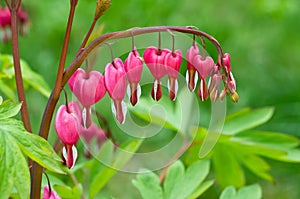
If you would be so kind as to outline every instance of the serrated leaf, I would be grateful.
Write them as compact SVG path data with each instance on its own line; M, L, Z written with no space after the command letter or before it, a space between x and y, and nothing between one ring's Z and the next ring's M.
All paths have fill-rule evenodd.
M181 177L177 182L172 190L171 194L170 195L167 199L179 199L186 198L193 193L196 188L202 183L208 174L210 166L210 164L209 160L201 160L194 163L190 166L187 169L184 176Z
M28 167L27 162L24 157L18 146L14 141L14 138L8 134L1 132L1 123L0 125L0 192L2 198L8 198L12 191L13 187L15 187L19 193L21 198L24 199L28 198L30 191L30 176Z
M36 135L26 132L23 126L23 122L13 119L5 119L0 121L0 133L8 134L13 138L15 143L17 143L20 149L29 157L45 168L51 171L59 173L65 173L61 168L59 163L61 160L54 151L51 145L47 141L40 137Z
M266 122L272 117L274 110L275 109L271 107L268 107L264 108L256 109L249 111L245 111L235 115L226 119L222 133L228 135L232 135L253 128L262 124Z
M181 179L184 174L185 170L184 166L181 161L177 161L171 165L168 170L165 178L163 186L164 188L164 194L165 198L169 198L175 185L178 181L180 179Z
M45 81L42 76L35 72L31 70L31 69L27 63L23 60L20 61L22 73L24 83L29 85L42 94L47 97L49 97L50 93L50 89L48 85ZM0 59L2 62L2 66L1 70L2 74L2 78L11 79L9 80L13 81L14 74L13 63L13 57L10 55L0 55ZM12 97L11 93L8 89L4 89L5 93L10 95L10 99Z
M16 103L9 100L7 100L3 102L0 106L0 120L3 119L9 118L14 116L18 113L20 109L22 104L20 103Z
M159 179L157 175L150 171L146 173L140 174L137 175L137 179L132 181L133 185L137 188L142 196L143 199L163 199L163 193L161 188Z

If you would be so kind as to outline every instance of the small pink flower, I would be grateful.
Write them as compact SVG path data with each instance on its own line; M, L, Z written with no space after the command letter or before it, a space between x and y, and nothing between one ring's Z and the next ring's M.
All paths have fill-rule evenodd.
M51 191L48 185L47 184L44 188L44 191L42 199L61 199L61 197L59 197L55 191L51 189Z
M176 50L175 52L170 52L166 54L164 63L166 67L167 73L169 78L168 83L169 92L169 96L171 100L175 100L178 88L178 84L177 80L178 74L182 60L182 54L180 50Z
M77 157L77 152L75 147L74 146L78 140L79 139L79 135L78 131L81 124L82 117L81 115L81 111L80 107L78 103L73 101L68 104L68 108L66 105L59 106L61 107L58 109L55 121L55 127L57 134L64 144L65 146L63 149L63 156L66 161L66 165L70 168L73 166Z
M229 53L225 53L223 58L223 62L224 62L226 69L227 67L228 72L231 72L230 59L230 54Z
M101 99L103 98L106 92L103 75L100 72L96 71L92 71L88 73L83 70L80 68L75 71L75 72L71 77L68 82L69 86L71 90L84 107L88 107L96 103Z
M198 47L196 44L194 45L188 49L187 54L186 52L187 66L187 84L190 91L194 91L198 78L198 74L197 76L196 70L194 66L193 61L195 56L200 54L200 52Z
M206 56L196 55L193 60L194 67L195 67L199 74L202 80L209 76L213 69L215 64L213 59L209 56Z
M155 79L152 89L152 93L151 94L153 99L157 101L162 97L162 91L160 79L166 75L167 73L165 65L165 56L171 51L167 49L160 50L162 49L157 49L156 47L150 46L144 51L144 60L147 66Z
M131 52L130 52L127 58L124 63L124 67L127 75L127 78L130 84L130 101L133 106L137 103L138 99L138 89L141 76L143 68L143 60L140 56L136 48Z
M124 112L124 103L122 103L122 101L125 95L126 89L126 74L122 60L120 58L116 58L113 62L106 65L105 74L105 85L110 96L113 100L114 102L114 106L116 110L116 117L119 122L122 123L124 122L125 113Z
M7 7L5 8L1 8L0 6L0 28L4 28L10 26L11 24L11 17L9 9Z
M93 123L87 128L82 127L79 132L80 135L84 140L87 145L87 149L86 154L89 158L91 150L92 147L91 144L92 140L95 140L97 145L98 150L107 138L106 133L103 129L98 127Z

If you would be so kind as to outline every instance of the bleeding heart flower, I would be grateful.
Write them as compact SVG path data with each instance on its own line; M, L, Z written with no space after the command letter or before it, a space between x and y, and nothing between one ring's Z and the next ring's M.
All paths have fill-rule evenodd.
M123 111L124 102L123 104L122 101L125 95L126 89L126 74L122 60L120 58L116 58L113 62L106 65L105 74L105 85L110 96L113 100L116 111L116 117L119 122L122 123L124 122L125 114Z
M104 97L106 90L104 83L104 78L102 74L100 72L96 71L85 72L83 69L80 68L76 70L76 71L71 77L68 82L69 86L71 90L84 107L88 107L94 104Z
M190 91L194 91L198 78L198 74L197 76L196 70L194 66L193 61L195 56L200 54L200 52L198 47L196 44L189 48L186 54L187 64L187 75L186 73L187 84Z
M162 91L160 79L166 75L167 73L165 65L165 55L171 51L167 49L160 50L162 49L157 49L156 47L150 46L144 51L144 60L147 66L155 79L152 89L152 98L157 101L162 97Z
M177 80L178 74L182 60L182 54L180 50L176 50L175 52L170 52L166 54L165 59L164 65L165 65L169 79L168 80L169 96L171 100L175 100L178 88L178 82Z
M135 47L134 50L131 52L129 54L127 58L124 63L124 67L127 75L128 80L130 84L130 101L133 106L137 103L139 97L138 92L139 84L143 68L143 59L139 54Z
M205 79L210 74L213 69L215 64L213 59L209 56L206 56L204 57L200 55L196 55L193 60L194 67L195 67L199 74L201 78L201 79Z
M80 135L84 140L87 145L87 149L86 153L85 153L87 157L90 157L90 153L92 148L91 144L92 140L95 140L97 145L98 150L103 143L104 143L107 138L105 131L101 128L98 127L93 123L87 128L82 127L79 132Z
M58 196L56 192L52 189L51 190L47 184L44 188L44 191L42 199L60 199L62 198Z
M76 149L74 146L78 140L79 139L79 135L78 131L81 124L82 117L81 114L81 110L79 104L73 101L68 104L68 106L64 105L60 106L60 107L57 112L55 123L55 127L57 134L64 144L65 145L64 150L67 152L63 153L68 168L71 168L74 164L76 159L77 153ZM72 148L74 147L75 149ZM76 153L75 155L73 154Z

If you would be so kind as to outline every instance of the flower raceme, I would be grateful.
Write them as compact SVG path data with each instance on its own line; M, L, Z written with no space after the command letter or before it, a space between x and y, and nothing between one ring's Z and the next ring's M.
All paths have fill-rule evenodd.
M64 144L63 153L63 157L68 168L73 168L77 155L77 151L75 145L81 135L87 144L86 156L90 155L91 148L90 143L94 139L99 148L106 139L106 133L99 127L93 123L91 115L93 113L91 106L103 98L107 90L110 97L113 101L112 110L116 118L120 124L124 123L127 107L123 100L125 96L127 83L126 77L129 83L128 89L130 98L130 102L133 106L138 102L141 90L139 84L143 69L143 61L145 63L154 78L151 95L156 102L162 97L162 92L161 79L168 75L168 82L169 96L171 100L175 100L177 95L178 83L177 79L179 74L180 67L183 59L181 50L174 50L174 45L172 50L166 49L161 49L151 46L145 49L142 59L135 46L129 54L124 63L120 58L116 58L110 63L106 65L104 76L98 71L90 71L87 66L86 72L80 68L76 70L69 80L68 84L71 90L77 98L82 107L76 102L72 102L67 105L63 105L58 109L55 124L55 128L58 135ZM233 101L237 102L238 98L236 91L236 84L231 70L230 59L230 55L227 53L220 55L217 63L203 51L201 54L196 42L186 51L187 71L186 76L188 89L192 92L194 91L199 77L198 96L203 101L209 98L214 102L225 97L226 94L230 94ZM221 85L222 81L224 85L222 89ZM209 79L208 83L205 82Z

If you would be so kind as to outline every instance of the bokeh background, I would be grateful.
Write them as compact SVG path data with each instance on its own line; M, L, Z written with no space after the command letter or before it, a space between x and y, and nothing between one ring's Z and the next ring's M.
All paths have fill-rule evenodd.
M225 1L213 0L187 0L183 1L177 0L112 0L112 6L99 22L97 27L104 26L103 33L138 27L161 25L176 25L180 26L193 25L217 38L225 51L231 54L232 66L237 83L240 100L236 105L228 101L228 113L247 107L256 107L271 106L275 107L275 116L267 123L259 129L280 132L300 137L300 40L299 36L300 28L300 4L298 0L254 0L250 1L230 0ZM30 21L29 34L20 37L20 49L21 57L28 62L32 69L41 74L52 88L54 84L69 7L69 0L34 1L30 0L23 0L23 7L28 12ZM271 172L277 180L275 184L259 180L250 174L248 175L249 183L259 181L263 186L263 192L264 198L292 199L300 197L300 164L279 163L268 159L272 166ZM95 0L79 0L78 8L75 18L68 55L67 64L72 60L92 20L94 12ZM33 121L33 130L37 131L41 119L41 115L46 103L46 98L30 89L28 93L29 106ZM124 187L129 187L131 175L120 173L114 177L108 186L108 190L115 192L124 191ZM212 188L201 198L215 198L218 194L218 188ZM11 53L10 43L4 44L0 43L0 53Z

